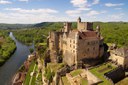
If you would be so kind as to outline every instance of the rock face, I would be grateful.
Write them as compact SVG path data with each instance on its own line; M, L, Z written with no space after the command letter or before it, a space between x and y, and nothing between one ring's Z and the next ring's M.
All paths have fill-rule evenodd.
M85 63L84 61L87 59L97 59L102 57L104 53L103 38L100 34L100 27L98 26L96 31L93 30L93 23L85 22L81 22L81 21L80 17L77 21L77 30L73 30L72 31L71 26L73 24L68 22L64 23L64 27L61 31L57 32L51 32L49 33L48 42L49 49L51 61L53 62L57 62L58 57L61 55L63 55L63 61L69 65L70 66L75 65L77 66L81 64L79 63Z

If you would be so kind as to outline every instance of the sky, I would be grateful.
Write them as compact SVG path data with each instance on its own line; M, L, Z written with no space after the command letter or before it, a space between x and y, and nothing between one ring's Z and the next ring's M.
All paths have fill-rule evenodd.
M123 21L128 22L128 1L126 0L0 0L0 23L11 23L11 24L15 23L28 24L44 22L49 22L68 21L76 21L78 17L82 17L82 21L90 21L88 22L99 21L105 22L112 21Z

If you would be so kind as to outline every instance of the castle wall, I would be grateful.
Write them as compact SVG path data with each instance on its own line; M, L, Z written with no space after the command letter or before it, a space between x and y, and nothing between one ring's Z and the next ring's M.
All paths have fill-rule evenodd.
M72 65L75 64L75 60L76 52L76 44L75 39L67 38L67 43L64 48L63 46L64 49L64 53L65 61L66 63L67 61L68 65Z
M52 32L50 33L49 42L49 46L50 54L51 62L56 62L57 56L59 52L59 46L60 40L59 33L57 32Z
M124 62L124 66L127 70L128 66L128 57L125 57Z
M79 31L84 30L92 30L93 26L93 23L85 22L78 22L78 24L77 28Z
M114 54L115 53L111 53L111 59L116 62L120 65L122 65L123 67L124 63L124 57L119 56Z
M94 58L94 59L98 57L99 57L99 41L96 39L89 39L87 40L79 40L78 43L78 53L77 51L78 55L78 60L81 60L87 58Z
M68 64L70 66L74 65L75 63L75 55L72 53L66 50L64 56L64 62Z

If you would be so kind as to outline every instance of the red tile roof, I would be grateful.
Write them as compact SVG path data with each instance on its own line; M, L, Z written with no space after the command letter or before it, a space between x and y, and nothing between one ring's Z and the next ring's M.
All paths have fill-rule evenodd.
M93 38L97 38L97 32L93 31L89 31L85 32L79 32L79 35L81 39Z

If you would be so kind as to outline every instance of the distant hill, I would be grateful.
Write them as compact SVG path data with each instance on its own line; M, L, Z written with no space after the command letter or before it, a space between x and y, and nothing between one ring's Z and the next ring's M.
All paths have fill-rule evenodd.
M33 27L33 24L5 24L1 23L0 25L0 29L15 29L28 28Z
M38 23L34 25L33 26L33 27L37 27L38 29L38 27L43 28L49 28L47 27L53 28L58 27L62 28L63 26L63 22L41 22L43 23Z
M0 27L0 29L17 29L30 28L62 28L63 26L63 22L40 22L42 23L30 24L2 24L1 22ZM96 24L101 24L105 23L108 24L106 23L116 25L122 24L120 25L124 24L128 24L128 22L94 22L94 26ZM73 22L72 24L72 28L75 29L76 29L77 25L76 22Z
M46 28L51 27L49 28L62 27L63 25L63 23L61 22L41 22L43 23L31 24L5 24L1 23L0 25L0 29L16 29L29 28Z

